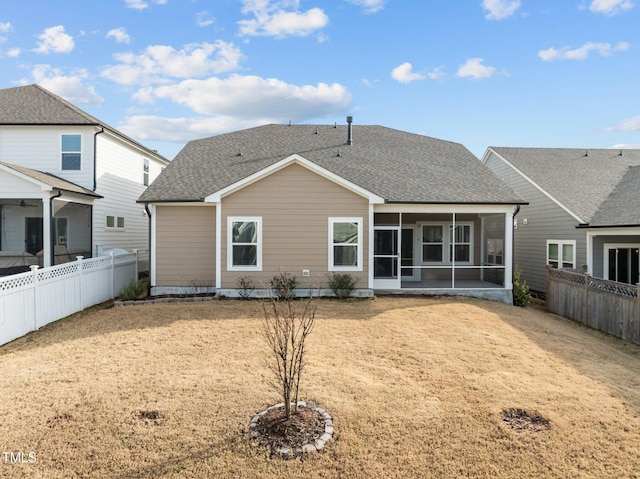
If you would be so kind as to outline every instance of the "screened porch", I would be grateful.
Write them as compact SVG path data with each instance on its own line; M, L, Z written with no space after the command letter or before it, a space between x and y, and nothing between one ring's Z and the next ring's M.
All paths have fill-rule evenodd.
M379 212L374 214L373 251L373 283L376 290L455 290L500 289L511 288L510 259L505 256L506 246L510 244L512 215L505 213L427 213Z

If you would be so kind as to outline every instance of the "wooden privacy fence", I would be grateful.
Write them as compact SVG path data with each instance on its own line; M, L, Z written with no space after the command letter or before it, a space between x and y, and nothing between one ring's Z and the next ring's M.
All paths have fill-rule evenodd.
M596 278L589 275L547 267L547 291L546 296L547 308L552 312L580 322L588 326L640 345L640 285L632 285Z
M84 259L80 256L75 261L41 269L35 266L28 272L0 278L0 346L55 321L94 305L116 297L124 286L138 277L138 258L137 249L131 253Z

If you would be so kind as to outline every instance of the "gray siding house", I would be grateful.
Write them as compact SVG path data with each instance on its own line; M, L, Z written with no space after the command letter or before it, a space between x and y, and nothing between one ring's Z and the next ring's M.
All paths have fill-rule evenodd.
M530 204L522 206L516 218L514 236L514 264L522 268L522 277L534 291L542 292L546 290L546 265L585 271L597 277L630 284L639 283L640 215L640 150L489 147L481 160Z
M513 214L524 201L462 145L379 126L353 126L348 118L348 125L268 125L189 142L139 199L151 212L151 277L152 295L207 290L234 297L240 280L250 277L260 295L273 276L283 270L296 276L302 287L327 288L328 275L345 272L357 280L357 294L364 295L383 292L471 295L512 302L512 256Z

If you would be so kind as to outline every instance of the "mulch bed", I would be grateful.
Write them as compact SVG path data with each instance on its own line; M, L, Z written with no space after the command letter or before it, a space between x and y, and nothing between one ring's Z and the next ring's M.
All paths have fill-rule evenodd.
M272 453L287 448L295 451L306 444L313 443L325 433L325 422L320 412L307 406L298 406L296 414L292 412L291 418L287 420L284 414L284 405L269 410L259 418L254 429L256 440L259 446L268 448Z

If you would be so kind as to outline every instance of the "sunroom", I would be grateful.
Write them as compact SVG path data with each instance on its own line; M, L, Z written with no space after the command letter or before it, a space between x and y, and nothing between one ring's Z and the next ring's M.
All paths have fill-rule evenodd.
M510 295L512 287L512 258L504 253L511 250L514 209L510 207L488 205L483 208L476 206L444 206L432 205L428 209L415 205L398 206L386 204L375 208L372 244L372 269L373 289L379 292L408 292L431 294L466 294L503 300L506 293Z

